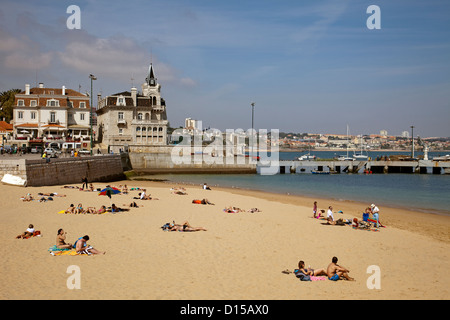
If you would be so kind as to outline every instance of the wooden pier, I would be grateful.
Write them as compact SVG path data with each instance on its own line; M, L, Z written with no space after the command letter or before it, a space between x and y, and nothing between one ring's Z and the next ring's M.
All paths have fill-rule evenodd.
M324 174L341 173L408 173L431 174L450 174L450 161L419 160L413 161L393 161L387 160L373 161L355 161L328 161L308 160L300 161L296 160L290 161L283 160L278 162L279 169L278 173L282 174L289 173L320 173ZM257 164L257 172L261 172L261 169L269 166L262 162ZM271 166L274 166L272 161Z

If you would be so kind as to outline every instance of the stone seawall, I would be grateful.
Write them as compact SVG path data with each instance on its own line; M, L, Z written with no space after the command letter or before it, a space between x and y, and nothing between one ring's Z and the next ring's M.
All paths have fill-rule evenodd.
M0 173L2 176L7 173L20 177L26 180L26 186L35 186L58 185L80 183L83 177L87 177L90 182L105 182L125 179L122 163L122 159L121 155L104 155L100 156L73 158L52 158L48 163L44 160L31 160L27 159L13 160L0 160Z
M208 157L208 160L212 160L213 162L204 160L201 155L191 155L181 163L178 163L172 159L171 153L167 152L162 153L158 152L136 152L128 153L133 170L138 174L167 173L256 173L256 163L251 163L250 159L242 156L228 158L214 158Z

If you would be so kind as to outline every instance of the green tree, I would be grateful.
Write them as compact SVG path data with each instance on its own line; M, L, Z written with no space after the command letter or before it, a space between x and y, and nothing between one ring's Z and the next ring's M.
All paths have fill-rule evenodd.
M9 89L11 90L1 92L0 95L0 120L4 120L2 119L5 118L5 121L9 123L12 120L13 116L13 109L15 100L15 96L16 94L21 92L21 89Z

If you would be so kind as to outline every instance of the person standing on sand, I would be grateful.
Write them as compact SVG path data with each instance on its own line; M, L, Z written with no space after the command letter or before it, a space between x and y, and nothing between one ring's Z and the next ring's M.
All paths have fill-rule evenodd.
M347 280L353 281L355 280L348 275L349 272L351 272L347 269L342 267L337 264L338 260L338 258L333 256L332 261L328 266L326 272L329 280L335 281L340 280L341 276L342 277Z

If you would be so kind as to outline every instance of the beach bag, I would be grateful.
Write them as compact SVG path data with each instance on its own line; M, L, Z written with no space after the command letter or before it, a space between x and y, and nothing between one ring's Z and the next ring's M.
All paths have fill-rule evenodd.
M305 275L302 271L301 273L297 268L295 271L294 269L294 272L297 278L299 278L300 281L311 281L311 279L309 275Z
M363 213L363 221L367 221L369 218L369 213Z

